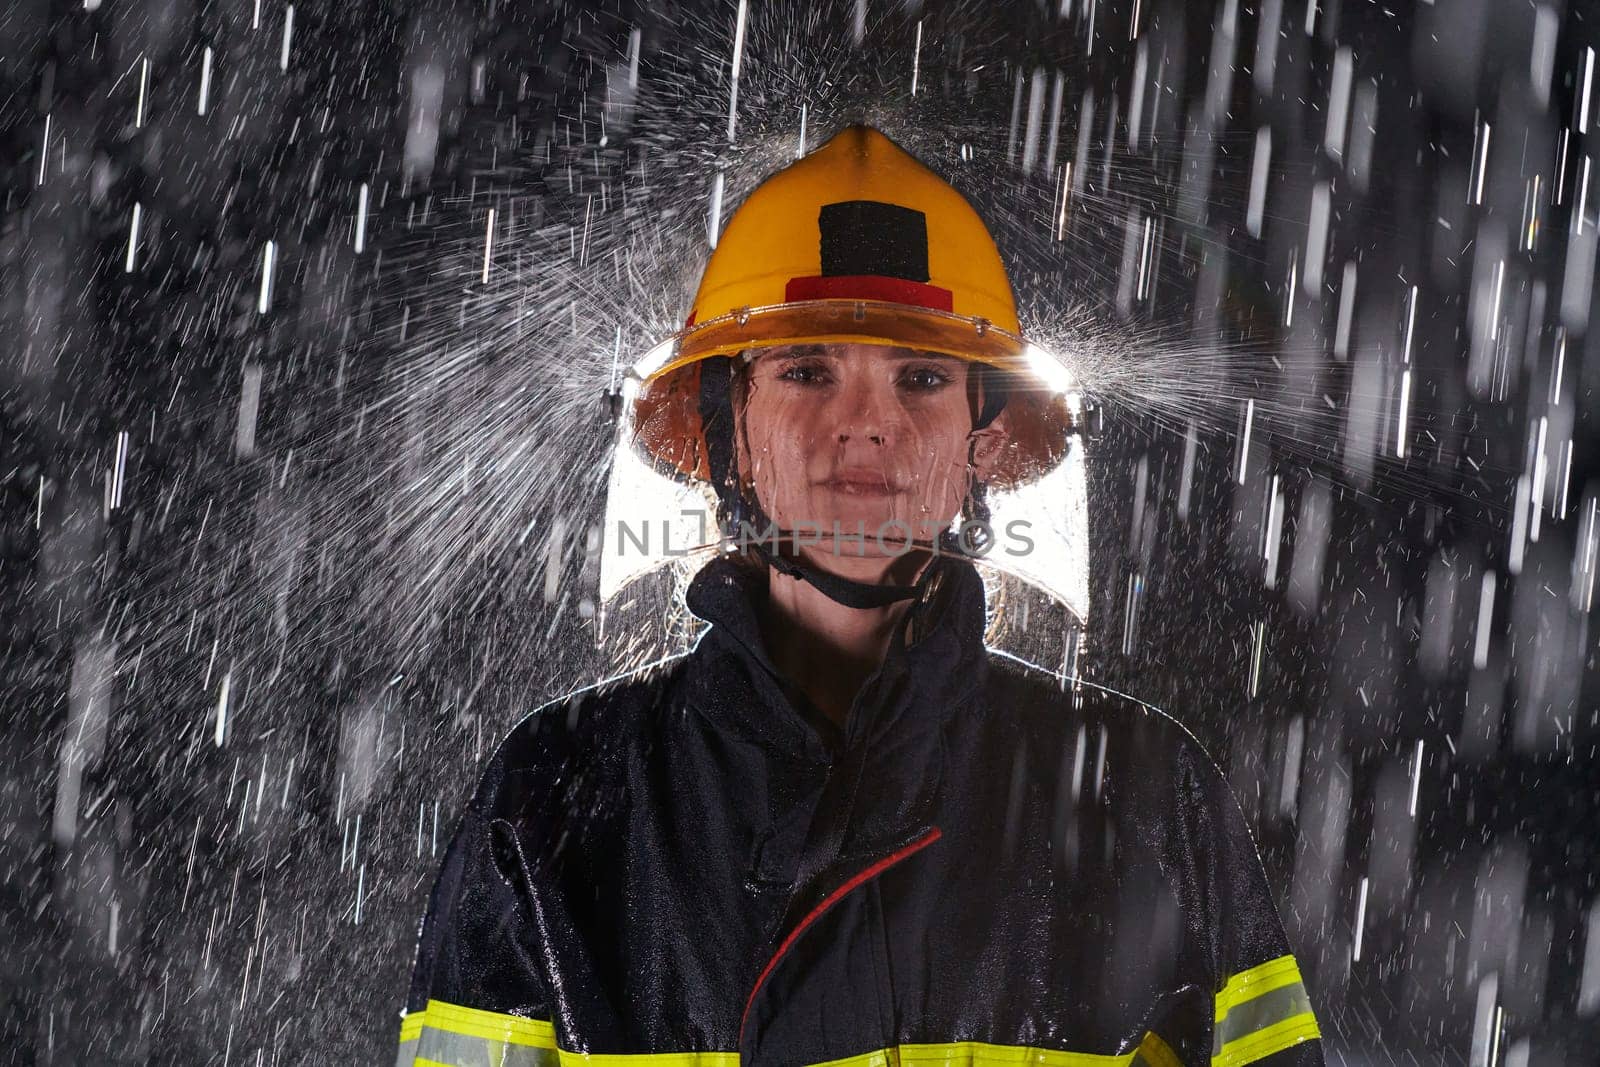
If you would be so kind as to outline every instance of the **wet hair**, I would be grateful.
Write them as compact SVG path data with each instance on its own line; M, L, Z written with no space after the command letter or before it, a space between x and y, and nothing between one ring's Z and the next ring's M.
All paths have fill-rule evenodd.
M984 428L993 422L1004 408L1013 386L1014 378L1010 373L990 364L971 359L966 382L973 431Z

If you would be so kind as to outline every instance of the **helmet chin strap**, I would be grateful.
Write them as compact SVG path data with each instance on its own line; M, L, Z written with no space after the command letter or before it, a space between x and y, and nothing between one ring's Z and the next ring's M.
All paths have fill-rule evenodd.
M938 554L922 571L917 581L911 585L866 583L850 579L816 566L803 558L796 547L792 555L784 555L784 547L799 543L794 531L776 529L757 503L741 492L739 511L743 512L750 527L760 532L773 531L777 551L759 536L749 541L749 547L759 559L790 578L807 581L821 593L837 603L855 609L869 609L919 597L937 568Z
M756 556L772 568L793 579L806 581L829 599L852 609L871 609L919 597L940 567L942 555L967 555L958 539L943 531L929 561L913 585L862 583L815 566L800 555L795 531L777 529L754 498L745 492L736 470L730 373L733 361L732 357L712 357L701 360L698 405L712 481L720 502L724 529L739 530L742 522L759 534L748 543ZM990 423L1004 403L1003 392L987 389L977 429ZM784 546L795 546L792 556L783 554ZM764 541L769 532L777 550ZM979 508L987 514L979 496Z

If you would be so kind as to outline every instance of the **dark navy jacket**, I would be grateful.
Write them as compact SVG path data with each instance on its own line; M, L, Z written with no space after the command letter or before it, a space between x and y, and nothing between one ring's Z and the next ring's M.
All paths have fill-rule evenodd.
M528 715L497 748L448 848L429 901L401 1032L400 1063L552 1065L620 1054L639 1067L791 1067L845 1060L854 1067L917 1063L1105 1067L1117 1064L1321 1065L1317 1026L1245 822L1216 766L1187 731L1163 714L1092 690L1064 691L1057 677L986 648L983 580L969 562L945 558L881 668L864 684L841 731L806 706L776 671L763 646L757 617L766 577L719 558L695 576L686 603L710 627L689 653L579 692Z

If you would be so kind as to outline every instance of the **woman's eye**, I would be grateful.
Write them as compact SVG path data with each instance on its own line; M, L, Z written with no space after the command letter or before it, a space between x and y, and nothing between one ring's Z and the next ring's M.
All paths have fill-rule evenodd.
M821 367L809 364L795 364L788 367L778 374L778 379L806 384L813 384L821 382L826 378Z
M949 383L952 379L947 373L939 369L931 367L922 367L909 369L904 376L904 380L913 387L920 390L929 390L936 389Z

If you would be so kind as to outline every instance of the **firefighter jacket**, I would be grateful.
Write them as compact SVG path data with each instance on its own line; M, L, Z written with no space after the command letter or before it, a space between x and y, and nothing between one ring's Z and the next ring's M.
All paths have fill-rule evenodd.
M971 562L946 557L907 612L905 627L838 727L805 707L768 658L758 621L766 574L717 557L693 578L686 605L710 625L690 652L570 695L527 715L499 745L447 849L427 906L400 1035L399 1063L566 1067L595 1058L602 1067L893 1067L925 1064L1042 1067L1322 1065L1319 1031L1243 817L1214 763L1174 720L1134 702L1063 690L1058 677L986 647L984 584Z

